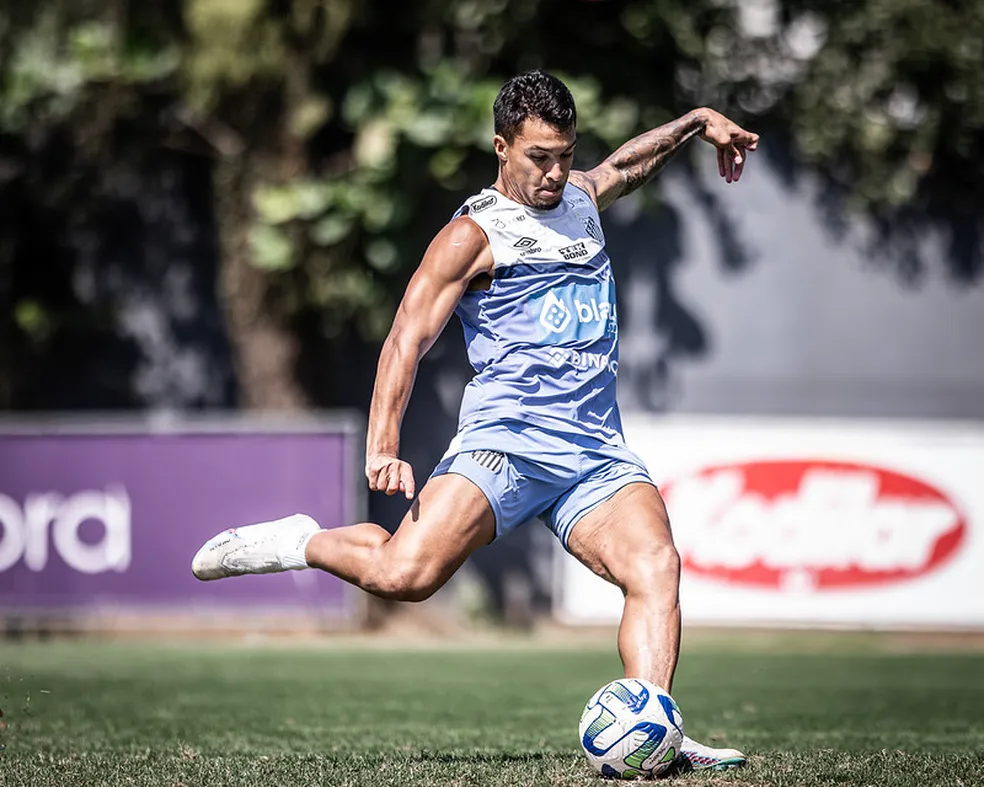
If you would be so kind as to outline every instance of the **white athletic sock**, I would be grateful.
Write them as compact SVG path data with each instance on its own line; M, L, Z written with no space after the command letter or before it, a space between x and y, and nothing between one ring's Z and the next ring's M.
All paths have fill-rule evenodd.
M304 520L310 523L310 528L292 532L288 531L278 547L278 555L282 567L286 570L302 570L309 567L305 558L306 547L311 538L320 531L317 522L312 518L302 514L298 514L287 519L297 518L300 526Z

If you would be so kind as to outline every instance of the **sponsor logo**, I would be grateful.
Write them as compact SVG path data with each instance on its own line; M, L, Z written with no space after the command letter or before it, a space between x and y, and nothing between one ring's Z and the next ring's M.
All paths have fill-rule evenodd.
M749 462L706 468L661 487L667 506L681 526L674 532L685 570L695 576L741 585L792 591L822 591L907 581L938 569L961 549L968 535L965 517L942 492L922 480L874 466L832 461L782 460Z
M606 330L610 327L614 330L613 308L611 303L592 296L573 297L573 313L566 300L561 298L552 290L542 301L539 318L539 322L549 333L558 334L564 333L570 325L575 314L578 323L582 325L594 324L603 326Z
M531 301L530 311L543 330L539 337L541 343L557 344L569 341L583 342L597 340L607 336L614 336L617 330L613 290L610 279L593 284L571 284L553 289Z
M470 207L470 211L474 213L479 213L497 203L497 195L490 195L482 199L473 202Z
M559 298L554 292L550 292L543 301L538 322L550 333L559 334L564 332L570 324L572 319L572 312L565 302Z
M572 260L587 256L588 252L584 242L579 242L573 245L559 248L559 251L565 260Z
M53 553L71 568L84 574L95 574L111 571L123 572L129 567L131 556L131 510L129 497L124 489L112 491L83 491L66 497L54 492L27 495L23 506L9 496L0 495L0 572L6 571L22 560L25 566L32 572L43 572ZM98 535L82 533L84 523L90 523L84 530L102 530Z
M600 226L594 220L592 217L585 217L583 221L586 232L594 239L600 243L603 242L603 235Z
M514 248L521 249L528 249L536 244L536 240L527 236L523 236L517 241L513 244Z
M552 365L558 368L565 365L569 365L580 370L594 369L610 371L613 375L617 373L618 361L603 353L584 352L562 348L553 348L548 356Z
M550 351L548 355L550 361L553 366L558 367L562 366L567 362L568 353L566 350L555 348Z
M592 296L584 301L575 298L573 302L580 323L597 323L608 324L610 315L613 311L612 305L608 302L600 302Z

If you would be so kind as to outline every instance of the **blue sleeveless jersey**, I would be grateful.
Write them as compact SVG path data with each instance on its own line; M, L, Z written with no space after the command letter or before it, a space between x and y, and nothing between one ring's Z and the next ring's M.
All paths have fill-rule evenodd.
M506 422L522 422L563 434L623 446L622 427L615 396L618 355L615 288L598 212L588 194L568 183L558 207L544 211L516 203L492 188L468 199L455 216L466 215L484 230L493 253L494 269L490 290L466 292L455 310L463 326L469 361L477 373L465 389L459 419L459 437L453 447L459 450L469 449L467 435Z

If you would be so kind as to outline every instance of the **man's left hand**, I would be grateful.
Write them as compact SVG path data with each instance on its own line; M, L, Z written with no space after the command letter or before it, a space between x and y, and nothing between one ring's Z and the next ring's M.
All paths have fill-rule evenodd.
M702 139L714 145L718 150L719 173L728 183L737 182L742 174L748 152L757 149L759 135L747 131L716 111L705 108L700 111L705 114L706 120L704 128L700 135Z

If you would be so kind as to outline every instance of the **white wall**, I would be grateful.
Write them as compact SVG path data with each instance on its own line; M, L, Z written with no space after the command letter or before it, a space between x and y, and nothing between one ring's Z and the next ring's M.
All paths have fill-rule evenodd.
M726 270L720 262L718 234L686 182L682 167L671 164L663 179L663 194L678 216L677 238L667 241L665 224L654 222L650 231L627 228L627 220L637 219L637 205L617 203L605 216L610 245L626 249L632 265L619 276L623 344L624 410L644 409L634 385L658 352L652 326L659 317L658 281L646 271L667 262L668 247L680 254L669 276L676 298L706 332L707 354L671 360L671 389L665 408L676 412L761 413L984 418L984 285L957 285L947 273L940 238L926 238L922 246L928 265L922 279L908 285L900 275L897 256L877 261L864 249L870 235L863 221L855 220L843 241L831 237L816 206L817 182L809 173L801 175L795 186L786 185L762 154L753 155L742 181L731 186L718 179L712 150L694 150L707 186L733 220L752 261L742 270Z
M682 561L681 604L685 622L742 625L824 625L885 628L984 628L984 424L965 423L637 416L625 419L626 440L645 462L664 495ZM612 623L621 617L622 595L567 555L558 558L555 615L568 623Z

